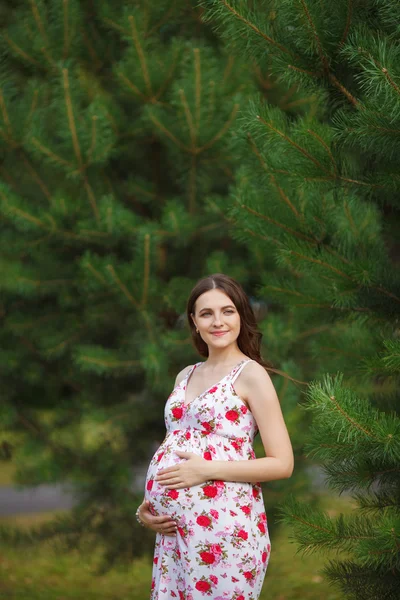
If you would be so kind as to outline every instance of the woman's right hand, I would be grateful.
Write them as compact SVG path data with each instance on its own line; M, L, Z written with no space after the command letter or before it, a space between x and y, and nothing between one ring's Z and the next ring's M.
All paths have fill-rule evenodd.
M138 512L140 520L145 524L145 526L151 529L157 533L161 533L161 534L174 537L176 535L177 527L176 523L171 518L169 515L160 516L156 516L152 515L149 509L149 500L144 500L140 506Z

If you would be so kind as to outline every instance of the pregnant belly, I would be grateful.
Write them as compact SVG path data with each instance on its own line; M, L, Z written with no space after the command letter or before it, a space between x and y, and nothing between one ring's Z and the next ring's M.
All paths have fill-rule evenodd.
M176 446L171 444L164 445L164 442L153 456L150 462L145 481L145 499L150 502L149 510L154 516L169 515L173 519L182 517L186 514L195 514L203 508L208 501L212 501L216 497L219 485L224 483L211 480L198 485L184 488L174 489L167 488L166 485L161 485L155 479L158 471L178 464L186 460L177 456L174 452ZM190 451L201 455L201 449L195 450L192 448L179 446L179 450Z
M174 454L174 449L170 446L165 446L161 445L152 458L146 475L145 486L145 499L149 501L150 505L149 509L154 516L169 515L173 518L180 517L185 511L193 509L194 502L193 501L193 488L168 489L165 485L161 485L155 479L159 470L175 465L186 459L181 459Z
M149 510L154 516L169 515L173 520L190 519L198 515L207 514L211 509L220 507L222 513L226 513L226 505L228 501L234 503L234 512L239 506L238 514L243 514L247 506L251 507L254 500L253 495L253 487L251 483L210 480L198 485L184 488L172 489L160 484L155 478L159 470L174 466L186 460L176 455L174 450L190 451L205 457L206 452L210 456L206 440L189 441L183 437L168 436L154 454L149 465L145 481L145 500L149 500ZM215 452L213 459L222 460L227 458L218 446L218 440L212 445ZM243 505L243 509L239 508Z

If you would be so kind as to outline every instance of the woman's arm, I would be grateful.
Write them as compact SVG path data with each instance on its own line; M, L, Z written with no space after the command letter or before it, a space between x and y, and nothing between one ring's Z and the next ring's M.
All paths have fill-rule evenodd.
M209 461L209 479L216 480L228 481L249 482L256 483L264 481L280 480L291 476L293 469L285 468L279 459L272 457L263 457L258 459L248 460L223 460Z
M208 461L209 479L228 481L259 482L288 478L292 475L294 467L294 455L288 432L285 424L278 397L269 375L262 366L255 362L250 362L243 370L240 377L241 381L241 388L246 392L245 396L251 411L256 421L263 444L266 456L262 458L250 460L226 461Z

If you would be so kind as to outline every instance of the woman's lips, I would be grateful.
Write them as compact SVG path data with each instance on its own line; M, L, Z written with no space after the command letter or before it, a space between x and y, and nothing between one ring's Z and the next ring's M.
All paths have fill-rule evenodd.
M221 336L229 332L225 331L223 332L213 332L212 335L219 336Z

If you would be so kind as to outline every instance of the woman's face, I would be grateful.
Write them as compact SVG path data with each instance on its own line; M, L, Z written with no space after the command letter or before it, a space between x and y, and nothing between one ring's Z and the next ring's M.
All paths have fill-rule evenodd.
M238 338L240 331L240 316L232 300L222 291L217 289L213 289L206 292L199 296L195 304L195 315L192 314L192 319L199 330L199 334L207 345L211 345L217 347L226 347ZM225 332L221 335L214 335L218 332Z

